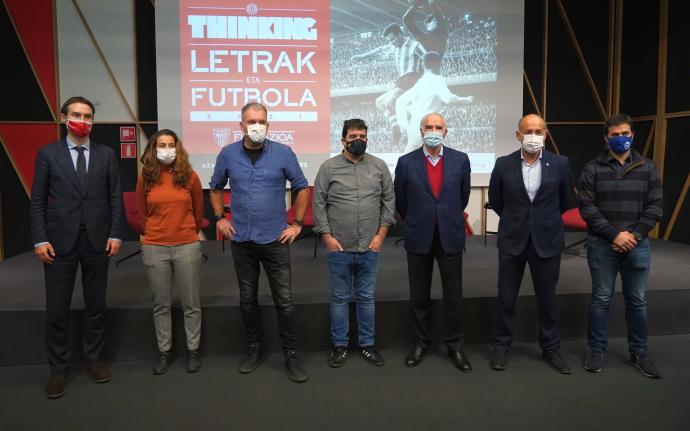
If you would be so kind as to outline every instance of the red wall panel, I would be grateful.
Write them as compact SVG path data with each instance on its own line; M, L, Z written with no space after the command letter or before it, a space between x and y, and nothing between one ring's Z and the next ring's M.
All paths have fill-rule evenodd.
M51 111L57 115L57 94L55 44L54 13L52 0L5 0L5 4L15 26L18 36L26 51L50 106Z
M0 124L0 139L5 147L25 187L30 191L32 183L35 167L35 160L38 149L45 145L58 139L58 127L53 124Z

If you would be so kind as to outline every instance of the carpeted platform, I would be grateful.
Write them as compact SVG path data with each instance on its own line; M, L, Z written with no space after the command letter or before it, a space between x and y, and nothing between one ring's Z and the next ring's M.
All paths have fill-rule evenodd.
M0 351L0 365L41 363L45 361L43 343L44 305L43 267L31 252L0 262L0 345L13 347ZM111 261L108 296L108 338L106 356L111 359L141 359L151 357L155 350L150 293L140 254L117 266ZM201 297L203 309L202 348L207 354L220 355L243 352L245 343L238 304L238 289L230 252L222 253L220 241L203 242L203 249L209 260L203 263ZM650 334L690 333L690 276L686 270L690 257L690 246L664 241L653 241L653 263L649 284ZM299 347L303 350L323 350L329 347L328 273L324 250L320 248L316 258L312 257L313 238L307 237L292 245L293 286ZM468 238L463 267L465 306L465 330L468 343L487 343L491 332L496 292L497 254L494 237L490 236L486 247L482 236ZM377 343L385 348L406 347L412 336L409 321L407 269L404 247L395 244L396 238L388 238L382 251L380 273L377 286ZM587 307L591 283L585 257L565 253L562 259L558 301L563 338L581 338L585 335ZM517 340L532 341L537 337L535 300L528 271L526 271L518 312ZM279 350L275 319L266 278L262 276L259 301L262 305L265 339L269 350ZM623 336L625 332L622 297L616 296L610 330L612 336ZM73 313L72 340L75 355L79 355L81 326L80 310ZM435 338L441 338L441 301L434 300L434 316ZM73 299L74 310L82 308L81 289L78 282ZM124 243L120 257L138 249L138 242ZM431 296L438 299L441 294L439 277L435 275ZM181 314L177 311L175 334L177 340L182 340ZM568 243L584 236L576 233L568 235ZM584 249L574 250L584 256Z
M44 310L44 289L42 265L31 252L0 262L0 311ZM316 259L312 257L313 237L307 237L292 245L293 293L297 304L328 303L328 271L324 249L319 247ZM237 283L229 247L222 254L220 241L205 241L202 249L209 259L202 265L202 280L201 296L203 306L236 306L238 302ZM494 297L496 293L497 271L497 252L494 235L488 237L486 247L482 235L468 238L463 264L464 296L468 298ZM140 254L116 266L112 261L109 275L108 306L113 308L151 307L150 291ZM690 259L690 246L678 243L652 240L653 261L649 285L650 290L690 289L690 274L686 271ZM397 238L387 238L382 251L376 295L377 301L398 301L409 299L406 256L403 244L394 245ZM562 258L561 273L558 294L578 294L590 292L591 282L583 247L575 249L580 255L564 253ZM263 304L272 304L266 278L262 275L259 301ZM119 258L139 249L139 242L125 242L118 257ZM520 295L533 296L528 269ZM73 300L73 308L82 308L80 285L78 280ZM440 277L434 277L431 297L441 297ZM568 234L568 242L583 238L584 234Z

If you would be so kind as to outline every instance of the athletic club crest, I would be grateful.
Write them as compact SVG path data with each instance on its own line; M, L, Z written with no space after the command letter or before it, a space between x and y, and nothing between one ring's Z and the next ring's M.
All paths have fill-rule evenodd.
M230 134L230 130L227 128L213 128L213 136L216 143L220 148L222 148L227 145L229 140Z

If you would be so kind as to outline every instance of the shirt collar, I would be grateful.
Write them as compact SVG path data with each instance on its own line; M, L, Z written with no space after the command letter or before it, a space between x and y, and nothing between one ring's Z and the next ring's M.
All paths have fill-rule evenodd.
M427 145L422 145L423 152L426 158L439 158L443 156L443 150L444 146L442 144L441 147L439 154L436 156L431 155L426 146Z
M365 152L361 158L357 161L355 162L351 160L344 154L346 150L343 149L340 154L340 157L347 162L353 164L358 164L363 162L367 157L367 154L369 154Z
M262 151L268 151L270 146L270 142L272 142L268 139L265 139L261 148ZM239 141L241 144L241 149L244 150L247 148L244 145L244 138Z
M68 134L66 137L66 141L68 146L68 149L71 150L77 146L70 138ZM84 148L88 151L90 150L90 140L88 137L85 143L81 145Z
M524 153L523 152L521 148L520 153L521 160L526 162L524 157ZM538 159L542 159L543 157L543 149L541 149L539 155Z
M615 156L614 155L611 150L608 150L608 152L606 156L606 162L609 163L613 161L617 163L619 163ZM624 164L631 163L632 161L632 151L630 151L624 162Z

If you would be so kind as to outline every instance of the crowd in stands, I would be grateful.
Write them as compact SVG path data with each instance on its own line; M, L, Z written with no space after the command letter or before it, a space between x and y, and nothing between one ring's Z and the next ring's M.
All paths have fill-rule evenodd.
M483 102L470 105L448 105L440 112L445 116L449 131L445 144L453 148L466 152L494 152L496 113L495 104ZM341 133L343 123L346 119L361 118L366 122L368 127L369 143L367 151L374 153L399 153L405 150L405 140L394 145L392 131L389 122L375 106L373 101L363 101L357 98L347 102L336 103L332 106L331 121L331 152L335 153L342 150Z
M333 36L331 42L331 88L336 89L388 85L394 83L397 77L397 71L392 54L379 54L363 60L352 60L353 56L361 54L388 43L381 35L383 25L367 33L361 34L341 34ZM497 44L496 25L494 19L489 17L469 19L459 16L447 17L450 29L448 47L443 60L441 72L443 76L454 77L495 73L497 69L495 48Z

